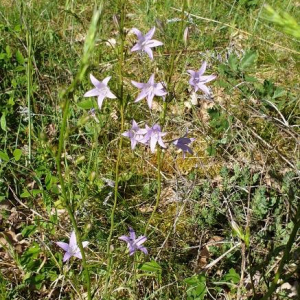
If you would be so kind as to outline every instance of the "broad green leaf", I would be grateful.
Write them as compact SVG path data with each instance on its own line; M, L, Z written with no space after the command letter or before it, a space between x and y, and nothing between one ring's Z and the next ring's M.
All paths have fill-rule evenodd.
M82 101L77 104L78 106L79 107L85 109L90 109L95 108L95 100L91 98L87 99L86 99Z
M252 51L250 50L246 52L242 59L240 63L240 70L243 71L244 71L254 65L255 61L256 61L258 56L256 52L257 51Z
M13 155L16 161L19 161L21 157L22 153L23 152L19 149L15 149L13 153Z
M4 160L5 161L9 161L9 156L7 155L8 154L2 151L0 151L0 159Z

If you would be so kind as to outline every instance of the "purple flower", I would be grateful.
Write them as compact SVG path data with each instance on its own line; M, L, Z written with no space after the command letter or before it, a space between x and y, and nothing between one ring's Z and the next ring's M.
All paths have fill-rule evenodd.
M102 82L98 80L91 74L90 75L90 79L95 88L89 91L84 94L84 97L89 97L98 96L98 105L99 109L101 109L103 101L106 97L112 99L118 98L110 91L110 90L108 86L107 85L109 81L111 78L111 76L105 78Z
M143 246L142 245L147 239L147 237L145 236L139 236L137 239L134 231L130 226L129 228L129 236L123 236L119 237L119 239L125 241L127 244L129 250L129 254L132 255L134 254L136 250L140 250L146 254L148 254L148 253L147 249Z
M187 145L191 143L196 139L192 138L186 138L187 134L185 134L184 137L182 137L172 142L177 148L181 149L183 153L183 157L185 157L185 153L188 152L191 154L193 154L193 153L192 149Z
M137 143L142 141L144 139L144 135L148 132L147 131L146 129L140 129L138 125L134 119L132 122L132 126L130 130L121 134L124 136L130 138L131 142L131 146L132 150L134 149Z
M162 137L166 135L168 133L165 133L161 132L161 127L157 124L156 124L151 127L151 128L146 125L146 128L147 132L144 138L141 142L144 143L148 143L150 140L150 148L152 153L153 153L155 149L156 143L158 143L161 147L166 148L166 146L163 141L162 138Z
M82 259L82 256L79 248L76 241L76 236L74 231L72 231L69 242L69 244L68 244L64 242L56 242L56 244L60 247L66 252L63 258L63 262L67 261L68 260L73 256L78 257L76 258ZM84 249L89 243L90 242L85 241L83 242L82 243Z
M163 43L157 40L151 39L153 36L155 31L155 27L153 27L149 32L144 35L136 28L132 28L132 32L137 35L138 40L137 44L136 44L132 47L131 52L138 51L143 51L147 53L151 60L152 58L153 60L153 54L151 48L163 45Z
M147 83L140 83L135 81L131 81L133 85L141 90L140 94L138 96L135 100L135 102L137 102L147 97L147 102L150 109L151 109L154 96L165 96L167 93L161 83L155 83L154 80L154 74L152 74Z
M204 60L204 62L199 70L199 71L188 70L187 72L191 75L191 77L189 81L190 85L194 87L195 92L197 92L199 88L200 89L206 94L209 95L210 93L209 89L208 88L205 84L215 79L217 77L214 75L202 76L204 73L205 72L207 63Z

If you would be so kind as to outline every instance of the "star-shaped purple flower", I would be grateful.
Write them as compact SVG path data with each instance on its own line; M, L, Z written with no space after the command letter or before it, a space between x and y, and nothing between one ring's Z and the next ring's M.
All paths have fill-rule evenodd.
M209 95L210 93L209 89L208 88L205 84L215 79L217 77L214 75L203 76L203 73L204 75L206 69L207 63L206 64L205 60L201 67L198 71L189 70L187 71L191 76L190 80L189 81L190 85L194 87L195 92L197 92L200 88L205 94Z
M111 78L111 76L107 77L102 81L97 80L91 73L90 75L90 79L95 88L89 91L84 94L84 97L89 97L98 96L98 105L99 109L101 109L103 101L106 97L112 99L113 99L117 98L110 90L108 86L107 86L109 81Z
M129 231L129 236L123 236L119 237L119 239L125 241L127 244L127 248L128 246L130 256L134 254L136 252L134 251L140 250L146 254L148 254L148 253L147 249L143 246L142 245L147 239L147 237L145 236L139 236L137 239L136 236L135 232L130 226Z
M63 262L67 261L68 260L73 256L78 257L76 258L82 259L82 256L79 248L76 241L76 236L74 230L71 234L69 242L69 244L68 244L64 242L56 242L56 244L60 247L66 252L63 258ZM85 241L83 242L82 243L84 249L89 243L90 242Z
M138 40L137 44L136 44L132 47L131 52L138 51L146 52L150 58L151 59L153 59L153 53L151 49L151 48L163 45L163 43L157 40L151 38L154 36L155 28L154 26L149 32L144 35L136 28L132 28L131 31L135 34L137 35Z
M140 83L135 81L131 81L133 85L141 90L140 94L138 96L135 100L135 102L136 102L140 101L146 97L149 108L151 109L154 96L159 96L164 97L167 93L161 83L155 83L154 80L154 74L152 74L147 83Z
M162 137L166 135L168 133L161 132L161 128L158 124L154 124L150 129L150 127L146 125L146 128L147 132L144 138L141 142L146 143L150 143L150 148L152 153L153 153L155 149L156 143L158 143L161 147L166 148L166 146L163 141L162 138Z
M177 148L181 149L183 153L183 157L185 158L185 153L188 152L191 154L193 154L193 153L192 149L187 145L191 143L196 139L194 138L186 138L187 134L185 134L184 137L182 137L172 142Z
M130 138L131 142L131 146L132 150L135 148L137 143L142 141L144 139L144 135L148 132L147 131L146 129L140 129L138 125L134 119L132 122L132 126L130 130L123 133L121 134L124 136Z

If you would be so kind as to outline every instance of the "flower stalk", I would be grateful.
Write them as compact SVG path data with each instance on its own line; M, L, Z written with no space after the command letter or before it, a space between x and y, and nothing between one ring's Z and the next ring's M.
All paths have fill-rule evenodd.
M86 40L84 47L84 51L79 70L74 80L63 94L61 97L63 102L63 117L61 126L60 130L58 151L56 158L56 163L59 180L61 187L62 197L62 201L64 206L68 213L72 226L74 230L77 242L82 258L82 265L85 273L87 293L87 299L91 300L92 298L90 276L81 237L70 201L65 184L65 181L62 174L62 159L61 159L64 146L65 137L66 133L68 116L69 114L70 102L74 97L75 92L80 83L85 75L89 65L90 54L94 48L95 41L95 37L99 27L102 13L102 2L98 10L95 10Z
M112 270L113 262L111 250L111 243L115 225L114 222L115 213L117 205L118 197L119 173L119 168L122 154L123 138L122 134L120 137L117 154L117 159L115 169L115 175L114 198L113 207L111 212L110 219L110 230L107 243L107 268L105 285L104 294L104 299L109 299L110 297L108 293L108 287ZM120 111L121 122L121 126L120 131L123 132L124 130L124 114L126 105L124 97L124 91L123 72L122 72L124 61L124 45L125 35L124 31L125 11L125 0L120 0L119 5L121 13L120 14L120 23L116 22L118 26L120 38L120 45L118 49L118 84L119 90L118 94Z

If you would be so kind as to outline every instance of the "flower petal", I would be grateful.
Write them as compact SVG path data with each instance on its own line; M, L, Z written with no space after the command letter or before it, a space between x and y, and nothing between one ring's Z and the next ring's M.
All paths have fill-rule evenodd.
M144 83L140 83L135 81L131 81L132 84L136 87L140 89L143 89L144 88L146 84Z
M129 246L129 255L131 256L135 253L136 249L135 247L131 246Z
M107 86L108 83L111 78L111 76L109 76L105 78L102 82L102 84L105 84Z
M146 46L146 47L143 48L143 50L147 53L151 60L153 60L153 53L151 49L151 48Z
M157 142L157 138L152 136L151 135L150 144L150 148L152 153L154 153L155 147Z
M148 252L148 251L145 247L141 246L143 247L138 247L138 249L145 253L147 256Z
M215 79L217 76L213 75L209 75L205 76L201 76L201 81L206 83L211 81Z
M101 82L95 78L91 73L90 75L90 79L92 83L94 86L99 88L101 86Z
M97 88L93 88L95 89L90 90L83 95L85 97L89 97L98 96L99 94L99 90Z
M138 246L142 245L147 239L147 237L145 236L141 236L139 237L135 240L135 244Z
M66 252L63 258L63 262L65 262L70 259L72 255L68 252Z
M196 72L192 70L187 70L188 73L193 77L194 77Z
M129 236L132 241L134 241L136 239L136 235L134 230L132 229L134 228L129 227Z
M142 35L141 31L136 28L132 28L131 31L132 32L139 38L137 39L142 39L143 37L143 33Z
M103 101L105 97L103 94L101 94L97 97L99 98L97 100L99 109L100 111L103 103Z
M202 90L205 94L209 95L210 93L209 89L208 88L208 87L203 84L198 84L197 87Z
M132 52L137 51L141 51L142 49L142 48L141 44L138 43L136 44L132 47L130 51Z
M159 145L164 148L167 148L163 141L161 137L158 139L158 141Z
M147 104L148 102L149 109L151 109L154 96L154 94L152 91L147 97Z
M116 99L117 98L109 89L106 94L106 97L112 99Z
M82 259L82 255L79 249L75 254L74 252L74 256L80 259Z
M199 76L202 76L205 72L207 64L206 61L204 61L201 67L198 72Z
M148 31L145 35L144 37L146 41L151 39L153 36L155 32L156 28L154 27Z
M155 83L154 78L154 74L152 74L149 79L147 83L149 83L147 84L153 86Z
M137 142L137 140L133 138L132 140L131 138L131 149L134 150L136 146Z
M148 94L148 93L147 89L143 89L135 100L134 102L137 102L145 98Z
M76 237L75 231L72 231L70 238L69 245L70 248L73 248L77 246Z
M69 248L69 244L68 244L64 242L57 242L55 243L65 251L67 252Z
M168 93L167 92L161 89L155 89L154 92L155 95L158 96L164 96Z
M130 238L127 236L124 235L118 238L119 239L126 242L126 243L130 243Z
M122 133L122 136L126 137L130 137L130 131L125 131L127 132Z
M151 40L146 43L147 47L155 47L163 45L164 44L160 41L156 40Z

